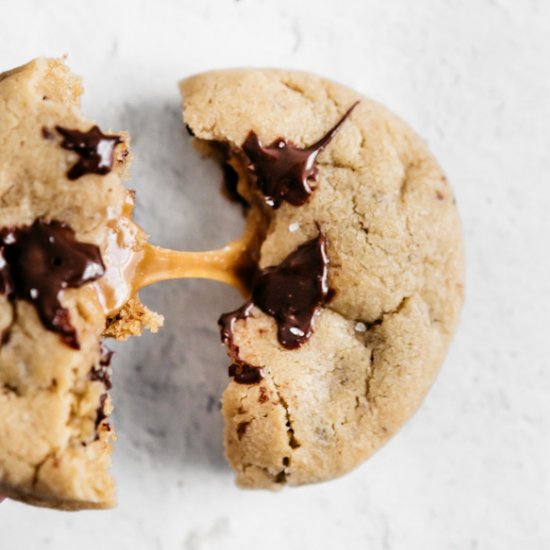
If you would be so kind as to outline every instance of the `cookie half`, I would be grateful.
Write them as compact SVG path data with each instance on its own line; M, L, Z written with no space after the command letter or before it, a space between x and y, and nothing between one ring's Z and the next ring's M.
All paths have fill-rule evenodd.
M122 133L104 132L79 113L81 83L60 60L40 59L0 75L0 494L36 505L67 509L111 507L115 500L114 484L109 471L114 431L108 420L112 407L109 395L111 353L101 344L105 333L122 339L140 332L145 325L155 331L163 319L149 311L124 288L124 269L133 269L120 254L122 241L136 243L146 238L131 221L132 195L122 184L129 162L128 137Z
M256 251L260 270L249 289L253 298L236 313L222 318L222 331L232 363L230 373L233 377L223 395L226 455L241 486L274 488L322 481L341 475L360 464L389 439L417 409L435 377L454 331L463 297L463 259L461 229L451 189L441 169L420 139L398 118L378 104L345 87L311 74L277 70L230 70L201 74L180 82L184 121L200 146L222 162L230 191L246 205L250 224L259 241ZM314 247L322 237L326 255L326 292L311 296L312 288L320 288L320 267L302 270L310 275L309 282L284 284L302 269L297 257L303 258L303 247ZM292 306L294 298L313 304L308 324L298 323L301 305ZM270 300L254 298L273 273L285 275L279 282L268 281ZM280 335L294 333L294 346Z

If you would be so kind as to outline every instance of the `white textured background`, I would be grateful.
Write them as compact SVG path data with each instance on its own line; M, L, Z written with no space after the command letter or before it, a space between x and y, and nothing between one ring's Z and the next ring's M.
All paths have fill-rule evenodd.
M119 434L114 468L120 488L117 510L71 514L35 509L7 501L0 506L0 550L72 550L333 549L537 549L550 549L550 177L550 2L530 0L436 1L314 0L44 1L0 0L0 69L8 69L35 56L69 54L69 65L85 79L84 111L106 128L130 130L136 156L132 184L138 191L137 217L158 244L176 247L212 247L239 233L240 216L218 195L220 172L194 154L181 124L176 83L181 77L210 68L251 65L293 67L321 73L354 87L385 104L408 121L427 141L454 184L467 241L467 302L458 334L440 377L418 415L390 444L356 472L331 483L274 494L238 491L223 458L218 397L225 384L227 361L216 331L217 315L240 302L233 290L211 282L185 281L162 284L144 293L145 302L166 315L166 326L158 337L148 335L121 348L115 362L116 421Z

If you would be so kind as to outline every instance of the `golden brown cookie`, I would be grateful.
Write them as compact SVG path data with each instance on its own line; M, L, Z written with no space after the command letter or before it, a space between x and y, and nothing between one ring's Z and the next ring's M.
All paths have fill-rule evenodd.
M109 472L113 429L107 421L112 408L108 391L110 387L110 352L100 344L105 330L120 338L140 332L144 325L156 330L162 319L146 309L136 297L128 302L128 294L113 295L114 281L121 271L118 243L126 239L134 243L145 238L131 222L132 196L122 184L129 162L128 137L102 131L79 113L81 83L59 60L39 59L0 76L0 494L32 504L65 509L112 507L115 500L114 484Z
M223 161L231 190L248 204L248 216L261 242L258 259L261 270L252 284L250 301L241 310L221 319L222 334L228 346L233 378L223 396L226 454L241 486L274 488L332 479L357 466L388 440L417 409L433 381L452 336L463 297L463 264L461 231L452 193L443 173L421 140L402 122L383 107L345 87L310 74L277 70L232 70L203 73L181 82L184 121L202 147ZM312 313L307 320L304 302ZM296 296L304 301L296 306Z

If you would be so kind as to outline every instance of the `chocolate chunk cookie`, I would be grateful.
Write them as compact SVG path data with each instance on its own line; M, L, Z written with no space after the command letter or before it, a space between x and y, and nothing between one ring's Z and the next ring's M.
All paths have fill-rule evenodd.
M454 329L463 297L463 263L461 230L451 190L441 170L421 140L406 125L384 108L348 88L309 74L276 70L229 70L198 75L181 82L184 121L202 148L221 160L232 191L245 205L258 239L259 270L249 286L250 300L240 309L219 319L231 362L231 380L223 396L226 454L241 486L275 488L327 480L351 470L382 446L418 408L441 364ZM317 254L308 265L303 248L318 246L320 237L327 257Z
M0 494L32 504L65 509L112 507L115 498L114 483L109 473L113 428L107 420L112 409L109 394L111 353L100 343L105 333L121 338L140 332L144 325L156 330L162 320L125 291L121 275L126 267L117 242L146 238L131 222L132 197L121 181L125 176L129 159L126 135L102 131L79 113L80 82L59 60L39 59L0 76Z

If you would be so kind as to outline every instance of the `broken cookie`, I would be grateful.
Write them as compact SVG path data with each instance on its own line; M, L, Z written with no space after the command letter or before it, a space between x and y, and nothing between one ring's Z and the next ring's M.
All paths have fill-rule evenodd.
M59 60L39 59L0 76L0 494L32 504L67 509L110 507L114 502L114 483L109 473L111 449L114 432L108 421L112 407L109 395L111 353L101 344L104 332L115 329L121 339L146 327L157 330L162 318L148 311L124 285L114 284L123 271L125 259L120 256L118 243L131 234L135 246L146 238L131 223L132 196L122 184L129 160L126 136L102 131L79 113L80 82Z
M273 488L322 481L339 476L360 464L389 439L417 409L433 381L447 349L462 304L463 267L461 231L452 193L443 173L421 140L399 119L379 105L336 83L305 73L276 70L231 70L199 74L180 83L184 120L199 146L221 161L230 177L231 190L248 206L249 223L260 241L256 243L259 268L249 287L250 299L241 309L221 317L222 338L229 348L231 380L223 396L226 454L241 486ZM319 267L320 255L304 270L303 251L323 239L327 253Z

